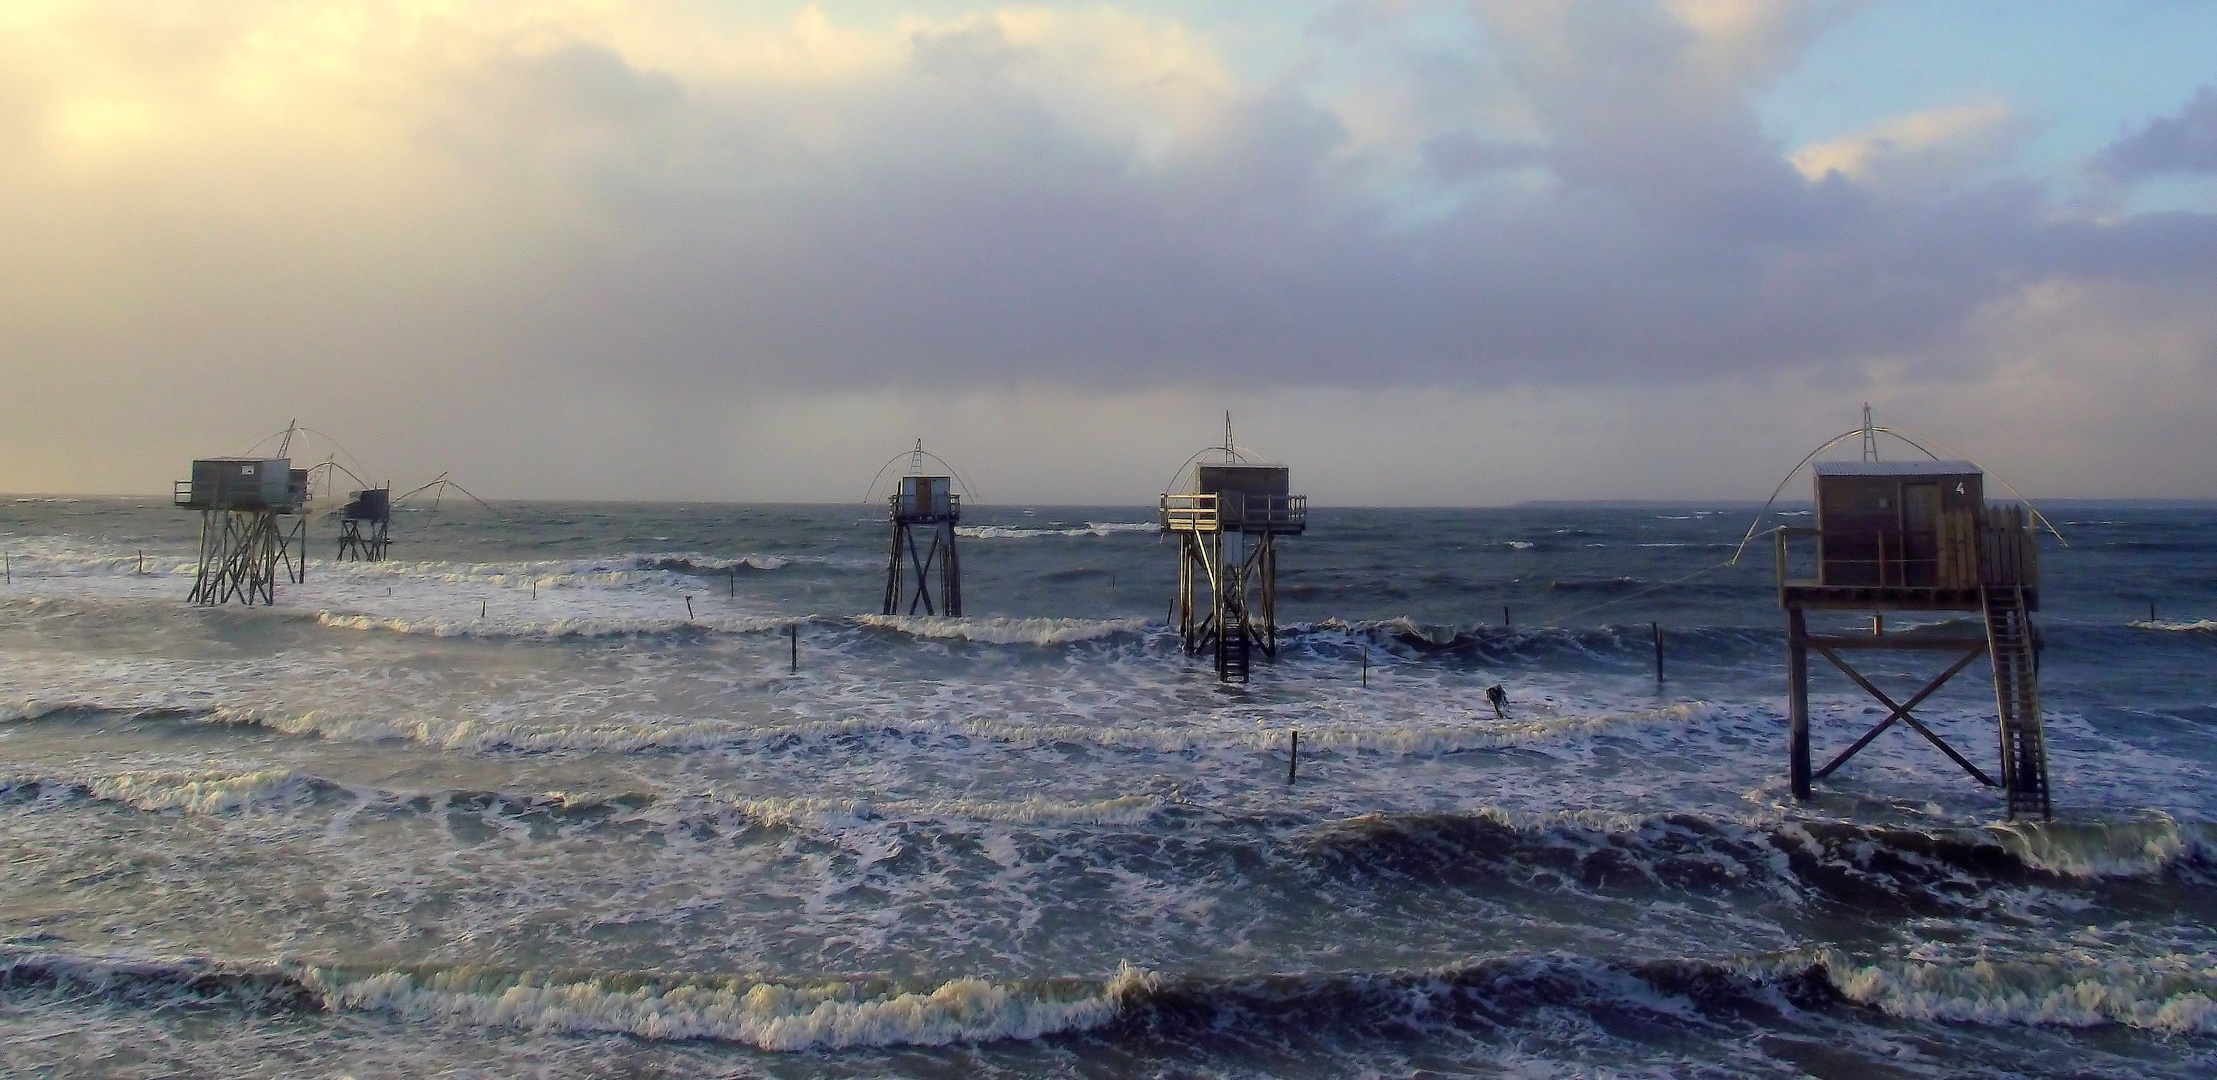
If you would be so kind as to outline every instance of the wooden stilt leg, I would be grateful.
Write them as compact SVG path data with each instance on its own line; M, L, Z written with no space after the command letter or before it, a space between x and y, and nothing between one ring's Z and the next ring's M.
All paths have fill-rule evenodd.
M1804 800L1811 798L1811 756L1808 709L1808 647L1805 615L1801 608L1790 608L1789 613L1789 664L1788 668L1790 783L1794 798Z

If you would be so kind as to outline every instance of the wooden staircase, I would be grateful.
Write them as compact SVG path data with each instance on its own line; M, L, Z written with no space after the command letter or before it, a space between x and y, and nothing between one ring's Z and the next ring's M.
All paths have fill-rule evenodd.
M1248 682L1251 672L1252 628L1243 607L1237 610L1226 610L1223 632L1218 635L1217 670L1222 681Z
M2000 728L2001 778L2011 816L2037 813L2045 820L2052 812L2040 711L2036 644L2022 585L1989 585L1982 589L1989 655L1993 666Z

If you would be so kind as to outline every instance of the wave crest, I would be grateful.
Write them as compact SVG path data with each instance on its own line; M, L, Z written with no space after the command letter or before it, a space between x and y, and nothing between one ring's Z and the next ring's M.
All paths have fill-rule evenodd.
M1910 962L1899 966L1859 965L1830 957L1834 980L1847 999L1905 1019L1984 1024L2089 1027L2115 1024L2170 1033L2217 1033L2217 955L2173 954L2103 963L1978 961L1971 963Z
M1112 522L1102 523L1088 522L1079 527L1047 528L1012 526L960 526L955 530L959 536L976 539L1024 539L1054 537L1104 537L1121 533L1155 533L1161 528L1156 522Z
M649 636L688 633L755 634L781 630L796 620L765 617L703 615L690 618L666 617L576 617L534 621L499 617L487 618L391 617L318 611L314 620L320 625L334 628L424 635L447 638L560 639Z
M919 638L962 639L986 644L1051 646L1137 633L1148 628L1148 620L1135 618L1098 620L1070 618L1020 618L1016 617L956 618L937 616L860 615L852 620L857 625L900 632Z

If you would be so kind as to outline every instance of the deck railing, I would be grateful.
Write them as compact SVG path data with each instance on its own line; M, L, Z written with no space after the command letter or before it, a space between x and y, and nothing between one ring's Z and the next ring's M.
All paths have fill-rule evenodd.
M1213 532L1219 529L1219 496L1212 494L1162 494L1159 505L1161 526L1164 531L1191 532Z
M1284 533L1304 531L1306 519L1306 495L1272 496L1225 492L1218 494L1165 494L1160 497L1160 523L1163 531L1186 532L1213 532L1223 530Z
M890 513L893 518L913 523L930 523L942 520L960 521L960 494L951 492L945 495L945 513L933 514L929 499L918 499L904 500L902 493L896 490L889 498Z

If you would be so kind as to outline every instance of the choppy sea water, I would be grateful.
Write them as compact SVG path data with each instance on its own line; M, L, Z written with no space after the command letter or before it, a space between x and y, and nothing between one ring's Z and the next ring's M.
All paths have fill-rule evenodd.
M187 606L196 517L153 500L0 501L0 854L0 1072L116 1075L1351 1076L2208 1076L2217 1066L2217 688L2217 510L2080 504L2050 508L2072 546L2047 545L2044 680L2056 820L2007 823L1999 799L1909 732L1890 731L1799 805L1785 791L1783 637L1765 548L1724 569L1750 511L1710 507L1323 511L1280 554L1284 653L1245 686L1224 686L1164 628L1175 556L1138 508L971 508L962 542L968 619L879 618L884 526L862 507L513 504L397 515L393 562L331 564L334 526L318 520L308 583L283 586L273 610ZM1984 767L1995 758L1991 685L1980 665L1919 714ZM1816 671L1818 754L1841 748L1884 713L1840 676ZM1897 698L1921 685L1931 657L1872 662ZM1655 680L1649 622L1666 633L1666 680ZM1288 732L1300 730L1299 778L1286 783ZM1497 681L1511 697L1505 720L1483 698Z

